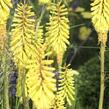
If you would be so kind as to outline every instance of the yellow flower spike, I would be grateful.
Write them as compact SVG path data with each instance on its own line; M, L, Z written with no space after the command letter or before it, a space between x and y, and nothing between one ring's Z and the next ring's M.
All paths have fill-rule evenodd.
M60 106L62 106L62 103L64 105L63 101L67 101L67 102L70 107L72 105L72 101L76 100L75 99L75 94L74 79L74 75L78 74L76 71L71 69L66 68L64 69L60 72L58 83L58 87L57 98L58 96L57 100L57 104L58 108ZM63 107L64 109L64 106Z
M98 108L101 109L103 108L104 95L105 87L105 49L107 40L107 36L109 35L107 35L109 28L109 0L95 0L91 3L92 9L91 7L92 14L91 12L92 16L92 21L95 28L98 34L98 41L100 45L100 78L101 76L100 81L100 91L99 104Z
M0 0L0 24L4 24L4 21L5 23L8 18L10 11L10 9L12 6L11 0Z
M51 4L54 5L50 7L52 7L50 10L51 15L50 16L50 20L48 24L47 23L47 28L46 28L47 30L46 37L47 35L46 42L48 46L48 48L50 48L56 53L57 57L58 64L60 64L61 66L63 55L67 48L67 45L69 45L69 40L68 42L69 34L69 24L68 26L69 21L67 17L66 16L68 15L68 11L64 4L61 5L60 1L58 4Z
M91 3L92 8L91 9L92 13L91 11L92 17L92 21L95 28L98 33L100 33L99 37L100 36L99 38L98 36L98 39L99 41L104 43L105 44L107 40L107 38L103 37L105 36L108 37L105 35L101 35L103 36L100 35L106 33L107 35L107 33L109 29L109 19L108 21L109 17L109 10L108 12L109 8L109 0L94 0L93 3ZM106 40L104 40L105 38Z
M26 81L28 90L28 95L32 100L37 108L38 109L50 109L52 104L52 100L53 101L55 97L54 93L56 90L56 80L54 79L54 75L55 76L53 72L55 69L51 66L53 62L53 60L47 60L45 59L45 55L44 51L45 49L44 45L40 46L42 45L37 46L37 44L35 45L39 48L35 48L37 49L37 54L36 52L37 57L36 60L32 60L37 62L35 64L33 61L33 63L29 69L27 73Z
M0 0L0 53L1 55L2 51L4 48L6 40L6 22L8 18L10 11L11 6L12 8L11 0Z
M53 108L54 109L66 109L65 105L64 107L65 103L63 98L62 100L62 97L59 93L58 95L58 91L54 101Z
M28 63L28 61L34 53L35 52L34 49L35 49L33 44L32 43L33 39L35 36L35 21L34 16L35 16L33 12L31 10L32 7L26 4L25 4L19 3L21 4L18 4L16 11L15 9L15 14L13 20L11 35L10 51L11 51L13 55L13 59L16 64L17 64L18 68L22 69L22 68L26 67L26 66Z

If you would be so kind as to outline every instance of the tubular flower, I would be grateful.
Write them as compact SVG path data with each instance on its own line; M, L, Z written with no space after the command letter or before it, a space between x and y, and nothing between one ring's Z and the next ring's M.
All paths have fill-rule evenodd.
M106 33L106 35L109 29L109 19L108 21L109 17L109 10L108 12L109 8L109 0L94 0L92 4L91 2L92 9L91 7L92 14L91 12L92 16L92 21L95 28L97 32L102 34ZM99 38L99 42L103 42L105 44L107 40L107 36L105 35L101 35L103 36L99 35L98 40Z
M28 4L24 4L20 3L21 4L18 4L16 11L15 9L15 14L14 16L11 34L11 40L10 47L11 45L10 49L13 55L13 59L15 63L16 63L18 67L22 68L25 67L25 66L28 62L29 58L31 58L31 56L35 56L34 53L34 47L32 43L33 39L35 35L35 31L34 30L35 28L34 23L35 25L34 14L35 13L31 12L31 8L33 7L26 5Z
M27 77L26 81L28 90L28 95L32 100L36 106L37 108L38 109L50 109L50 108L55 96L54 93L56 90L56 85L55 87L56 81L53 77L54 77L54 72L53 74L54 68L52 67L50 67L53 62L53 60L46 60L44 59L45 57L44 49L43 44L41 47L40 45L38 49L37 47L37 54L36 54L37 56L36 63L33 63L29 69L29 71L27 73Z
M65 105L64 107L65 103L64 100L60 94L59 95L57 91L57 94L55 98L55 101L53 102L55 102L53 106L53 109L66 109Z
M75 94L74 79L75 71L74 71L71 69L66 68L65 70L60 73L60 76L58 82L58 89L57 96L60 96L61 98L60 103L61 101L60 105L61 103L62 105L62 100L65 101L63 100L67 101L70 106L72 105L72 101L76 100L74 98Z
M60 63L61 65L62 61L61 63L63 55L67 48L67 46L69 43L68 39L69 37L69 24L68 26L69 21L67 17L66 17L68 14L67 8L65 8L65 5L61 5L60 1L58 4L53 4L52 8L50 12L51 13L50 18L50 20L48 24L47 25L47 30L46 37L47 35L46 42L48 44L49 48L50 48L56 53L59 65Z

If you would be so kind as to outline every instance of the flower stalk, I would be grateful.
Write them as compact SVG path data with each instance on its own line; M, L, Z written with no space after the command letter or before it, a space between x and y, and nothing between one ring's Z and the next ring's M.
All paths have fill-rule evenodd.
M99 35L99 39L101 39L100 46L100 68L101 66L100 75L100 92L99 101L99 105L98 109L103 109L104 93L105 89L105 66L104 68L105 64L105 50L107 38L107 33L103 34L101 34Z

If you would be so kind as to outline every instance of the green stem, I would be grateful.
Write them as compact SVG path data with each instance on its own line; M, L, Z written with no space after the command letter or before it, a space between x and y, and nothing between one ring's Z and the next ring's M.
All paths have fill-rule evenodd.
M34 104L31 106L33 106L32 109L36 109Z
M24 109L29 109L29 105L28 100L26 96L25 89L25 84L26 76L25 71L20 73L22 73L22 81L21 86L22 84L21 88L22 86L22 93L23 103Z
M36 34L37 32L37 31L40 25L42 20L45 13L45 7L43 5L41 14L36 25ZM36 36L37 38L37 33Z
M3 91L4 95L3 93L4 97L4 109L10 109L9 105L9 101L8 90L8 85L9 87L8 82L8 76L5 72L4 77L4 93Z
M4 54L5 54L5 56L4 55L3 57L2 63L3 61L2 65L3 63L3 73L4 77L3 82L3 99L4 97L3 104L3 108L6 109L10 109L9 104L9 100L8 89L9 85L8 82L9 84L8 77L8 64L7 60L8 56L7 58L6 54L7 56L6 52L6 50Z
M105 54L105 44L102 42L101 41L100 54L101 68L100 81L100 92L99 105L99 109L103 109L104 93L105 86L104 83L105 81L104 68Z
M19 109L19 107L20 103L18 98L16 98L15 105L15 109Z

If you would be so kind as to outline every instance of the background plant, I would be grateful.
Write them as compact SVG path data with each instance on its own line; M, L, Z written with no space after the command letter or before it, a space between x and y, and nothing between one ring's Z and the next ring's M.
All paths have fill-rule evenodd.
M96 109L98 108L99 94L99 90L100 86L97 84L100 84L100 77L99 79L100 68L99 64L100 62L98 57L95 57L91 59L82 66L79 69L80 75L78 77L77 84L76 82L77 86L77 94L78 92L77 97L78 95L77 100L77 105L79 102L82 106L83 107L86 109L89 107L90 104L91 109L95 108ZM106 75L105 86L104 104L104 108L107 109L108 109L108 105L109 105L106 101L108 100L108 89L109 91L108 84L109 80L108 79L108 71L104 74ZM108 69L108 61L109 61L108 57L108 53L107 51L105 57L106 57L105 68L107 71ZM81 96L81 91L82 92L83 92L81 97L80 94ZM93 82L94 81L96 82ZM87 91L88 90L90 91Z

